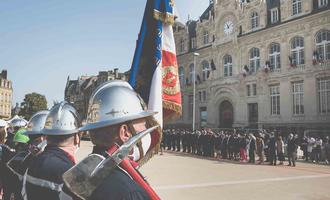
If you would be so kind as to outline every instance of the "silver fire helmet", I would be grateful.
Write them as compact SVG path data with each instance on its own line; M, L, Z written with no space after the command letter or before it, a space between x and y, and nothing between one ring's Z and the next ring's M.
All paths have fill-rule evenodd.
M14 127L25 127L27 125L27 121L21 118L16 118L18 119L13 119L10 123L11 126Z
M90 130L119 124L125 122L147 117L154 115L157 112L151 111L146 109L146 106L143 100L133 89L127 82L119 80L115 80L113 81L107 82L98 87L91 96L89 103L89 107L88 111L87 122L84 126L80 128L80 131L86 131Z
M71 105L65 101L62 102L57 104L52 107L46 119L46 122L44 127L41 131L42 134L47 135L67 135L71 134L78 133L78 129L80 125L80 121L79 116L75 108Z
M49 113L49 111L47 110L43 110L38 112L33 115L28 123L27 127L27 131L24 133L27 135L33 135L42 134L41 131L44 128L47 116Z

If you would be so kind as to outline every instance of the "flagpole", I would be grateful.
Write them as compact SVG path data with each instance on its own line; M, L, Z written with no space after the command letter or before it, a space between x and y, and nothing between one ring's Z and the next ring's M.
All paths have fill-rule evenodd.
M196 94L196 79L195 81L196 77L196 63L197 57L201 54L197 53L194 53L194 61L193 76L193 120L192 129L194 130L192 130L194 133L195 129L195 116L196 118L195 114L196 110L195 106L196 102L195 98Z

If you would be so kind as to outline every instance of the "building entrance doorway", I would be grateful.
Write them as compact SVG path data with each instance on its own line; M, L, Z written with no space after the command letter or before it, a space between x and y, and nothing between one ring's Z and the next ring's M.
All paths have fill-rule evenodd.
M233 124L234 118L233 106L232 105L229 101L226 100L222 102L219 107L219 115L220 113L219 120L219 127L222 128L232 128Z
M249 104L248 105L248 114L249 128L258 128L258 104L256 103L251 103Z

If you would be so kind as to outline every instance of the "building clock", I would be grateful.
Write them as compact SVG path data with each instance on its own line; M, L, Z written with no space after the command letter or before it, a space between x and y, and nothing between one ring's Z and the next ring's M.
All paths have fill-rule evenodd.
M224 32L227 36L228 35L232 34L234 29L234 25L232 21L229 20L225 22L224 25Z

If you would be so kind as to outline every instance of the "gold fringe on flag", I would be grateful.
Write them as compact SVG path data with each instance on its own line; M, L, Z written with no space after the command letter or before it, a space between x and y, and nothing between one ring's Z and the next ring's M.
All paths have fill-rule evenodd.
M172 113L166 116L164 116L164 122L168 122L169 121L178 119L182 114L182 105L178 104L174 102L163 100L163 109L169 110L174 112L172 112Z

